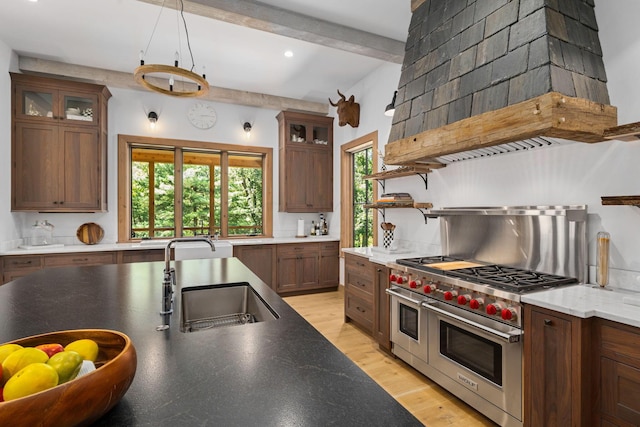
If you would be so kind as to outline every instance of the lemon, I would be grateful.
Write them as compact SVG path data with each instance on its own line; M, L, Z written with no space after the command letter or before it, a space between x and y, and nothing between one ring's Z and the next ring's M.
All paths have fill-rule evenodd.
M1 346L0 347L0 364L2 364L8 355L17 350L23 348L23 347L17 344L5 344Z
M75 378L78 374L83 363L83 359L81 355L74 351L62 351L52 356L47 362L47 364L55 369L58 375L58 384L62 384Z
M19 371L30 364L37 363L45 363L49 358L46 353L41 350L31 347L27 347L16 350L8 355L2 364L3 380L6 382Z
M54 387L58 384L58 375L55 369L45 363L33 363L20 370L9 379L5 385L3 392L4 401L8 401L26 396Z
M82 339L71 342L63 349L66 351L74 351L81 355L84 360L88 360L94 362L97 358L99 348L96 342L90 339Z

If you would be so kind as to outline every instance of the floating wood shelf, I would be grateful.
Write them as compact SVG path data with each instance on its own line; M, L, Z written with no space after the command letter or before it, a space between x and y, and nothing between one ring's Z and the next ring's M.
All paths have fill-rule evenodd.
M633 206L640 207L640 195L634 196L601 196L602 205L628 205Z
M424 217L426 224L427 218L426 213L422 209L429 209L433 207L432 203L426 202L420 202L409 201L405 202L387 203L367 204L363 205L364 208L371 209L377 209L382 216L384 222L386 222L386 218L385 209L390 208L394 209L401 208L414 208L420 210Z
M614 139L624 141L637 141L640 137L640 122L635 122L607 129L604 133L604 138L609 140Z
M364 176L363 179L370 180L375 180L379 182L384 190L385 188L384 180L417 175L424 180L426 190L428 186L427 174L433 169L445 167L447 165L436 163L430 164L411 166L404 166L391 170L387 170Z

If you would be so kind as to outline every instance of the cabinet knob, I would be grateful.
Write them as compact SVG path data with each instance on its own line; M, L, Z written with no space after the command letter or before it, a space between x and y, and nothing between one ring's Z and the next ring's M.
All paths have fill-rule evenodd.
M548 319L544 319L544 325L547 326L551 326L553 324L552 320Z

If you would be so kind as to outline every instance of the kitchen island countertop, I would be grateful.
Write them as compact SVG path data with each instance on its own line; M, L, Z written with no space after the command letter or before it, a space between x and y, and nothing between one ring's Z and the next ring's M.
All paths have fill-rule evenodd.
M131 338L137 350L138 362L135 379L121 402L97 422L98 426L249 425L273 426L288 425L324 426L329 425L421 425L415 418L235 258L176 261L177 281L176 297L170 329L156 332L156 326L163 323L160 310L163 263L157 262L45 269L0 286L0 343L23 337L57 330L95 328L120 330ZM180 287L234 282L248 282L279 315L279 319L242 326L222 328L190 333L179 332Z

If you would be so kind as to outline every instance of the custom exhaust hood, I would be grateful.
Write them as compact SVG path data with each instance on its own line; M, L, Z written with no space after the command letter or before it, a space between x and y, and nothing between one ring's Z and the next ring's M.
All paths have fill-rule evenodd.
M392 165L441 164L539 147L577 142L595 143L605 140L605 132L617 125L617 109L610 105L593 0L412 0L412 15L389 140L385 148L385 163Z

